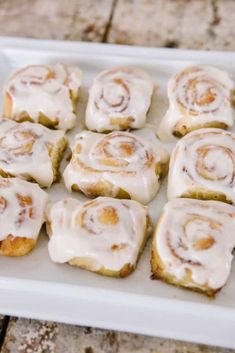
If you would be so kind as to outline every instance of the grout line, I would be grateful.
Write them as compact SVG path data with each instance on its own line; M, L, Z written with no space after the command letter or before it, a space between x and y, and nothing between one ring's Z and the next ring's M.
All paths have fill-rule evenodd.
M219 20L218 11L218 1L216 0L212 0L211 6L212 5L213 16L213 20L211 24L214 26L216 26L218 23L220 19Z
M108 36L111 26L114 14L118 0L113 0L113 1L110 14L106 27L104 33L103 37L101 42L104 43L108 42L107 41Z
M9 324L10 318L9 316L4 316L3 320L2 327L0 335L0 352L1 350L3 345L7 330Z
M218 0L211 0L212 11L212 15L213 17L211 23L210 21L210 25L209 32L212 37L214 37L216 36L215 29L218 24L220 21L220 19L218 13Z

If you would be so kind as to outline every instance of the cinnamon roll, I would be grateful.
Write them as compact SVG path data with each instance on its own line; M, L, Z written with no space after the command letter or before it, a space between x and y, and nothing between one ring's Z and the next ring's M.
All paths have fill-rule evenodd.
M140 128L144 127L146 120L146 115L150 107L154 86L153 81L145 71L131 67L117 67L102 72L96 77L90 90L89 98L86 113L86 126L91 130L99 132L105 132L117 130L124 130L132 128Z
M79 90L81 86L81 80L82 76L81 71L78 67L61 64L55 64L53 65L34 65L28 66L14 73L10 78L6 85L4 94L5 100L4 116L19 122L28 121L40 123L48 127L65 130L71 129L75 126L77 118L75 110L75 106L79 95Z
M221 70L210 66L196 66L184 69L175 75L169 80L168 87L169 108L166 114L163 118L159 128L158 134L161 138L166 140L171 136L181 137L193 130L210 127L221 128L225 129L233 125L233 106L232 98L234 90L234 83L227 72Z
M200 129L190 133L179 141L176 145L171 156L168 181L168 200L178 197L182 197L202 199L208 200L211 199L235 204L235 135L225 130L208 128L209 129Z
M67 143L64 131L53 131L39 124L27 122L19 123L6 119L0 119L0 175L4 177L13 176L18 176L24 179L35 181L44 187L49 187L56 180L58 173L59 163Z
M55 203L49 206L47 212L47 229L50 240L48 246L50 258L57 263L66 263L104 275L118 277L126 277L135 269L138 258L145 245L147 239L151 232L151 222L147 213L147 209L136 201L128 200L120 200L104 197L99 197L97 199L83 203L75 199L69 198Z
M18 178L0 178L0 255L9 256L22 256L27 254L35 247L40 230L45 220L45 209L48 199L47 194L36 184L31 183Z
M166 282L204 293L210 296L214 296L225 284L230 274L232 258L233 258L232 252L235 246L235 237L234 233L235 225L235 207L227 204L215 201L206 201L187 199L175 199L166 204L157 226L153 241L151 262L153 278L159 278Z
M160 145L152 131L149 130L149 140L139 135L126 132L113 132L106 135L92 132L84 131L76 135L72 150L72 158L64 173L64 178L65 184L68 190L79 190L88 196L108 196L120 198L130 198L138 201L144 204L148 203L156 194L159 188L160 183L159 181L166 173L168 166L169 155Z

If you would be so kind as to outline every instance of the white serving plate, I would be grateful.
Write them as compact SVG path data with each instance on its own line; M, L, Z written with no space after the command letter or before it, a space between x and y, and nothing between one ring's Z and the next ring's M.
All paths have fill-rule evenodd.
M235 348L235 261L228 283L215 299L211 300L202 295L178 288L150 279L150 241L142 256L136 270L131 276L125 279L117 279L104 277L66 265L53 264L48 257L46 235L42 234L35 250L25 258L0 258L0 313L5 314L63 322L172 338L208 344ZM78 64L84 71L84 86L78 115L83 116L88 87L94 75L106 68L118 65L132 65L145 68L159 84L160 88L150 113L149 120L153 122L158 120L167 108L166 89L167 79L176 71L191 64L208 63L223 67L235 73L235 53L223 52L212 52L120 46L117 45L35 40L15 38L0 38L0 73L1 81L5 80L11 70L28 64L62 62ZM166 201L165 194L166 179L157 197L150 205L150 213L155 223ZM67 194L62 184L55 184L50 191L51 198L57 200ZM75 192L75 197L85 200L85 197ZM72 136L79 128L71 134Z

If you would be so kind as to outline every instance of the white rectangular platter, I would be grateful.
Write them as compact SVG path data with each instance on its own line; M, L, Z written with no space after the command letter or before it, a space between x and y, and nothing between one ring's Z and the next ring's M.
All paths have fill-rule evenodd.
M23 258L0 258L0 313L5 314L70 323L172 338L235 348L235 261L228 283L213 301L202 295L178 288L150 279L150 241L142 255L136 270L131 276L125 279L117 279L104 277L66 265L59 265L51 262L48 255L46 234L42 232L36 248L32 253ZM191 51L168 49L160 49L71 42L59 42L11 38L0 38L0 75L1 87L12 70L30 64L61 62L77 64L84 72L84 83L78 116L83 119L88 87L97 73L106 68L119 65L132 65L144 68L156 81L159 88L149 115L149 120L156 123L167 108L166 82L173 73L182 68L192 64L207 63L221 67L235 73L235 53ZM166 179L157 197L149 206L151 215L155 224L165 202ZM62 183L53 186L49 193L52 200L58 200L67 194ZM78 192L72 196L85 200ZM82 127L80 123L78 128L70 134L69 138ZM2 98L0 102L2 109Z

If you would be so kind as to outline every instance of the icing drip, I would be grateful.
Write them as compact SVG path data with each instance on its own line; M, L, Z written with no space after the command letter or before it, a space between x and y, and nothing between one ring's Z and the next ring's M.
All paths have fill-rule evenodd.
M146 115L151 103L151 98L154 87L153 82L146 72L140 69L128 67L120 67L107 70L102 72L96 77L90 90L89 98L86 113L86 125L91 130L95 130L99 132L117 130L124 130L130 128L139 128L144 127L146 119Z
M76 135L74 144L72 149L73 153L72 160L65 170L64 177L66 187L71 190L72 185L78 185L81 190L85 193L90 186L101 180L107 181L113 185L112 197L117 196L120 188L128 193L130 197L144 204L149 202L155 195L159 188L159 175L156 174L156 163L168 163L168 154L160 145L153 133L149 133L149 138L148 140L136 134L132 134L127 132L114 132L106 135L87 131L81 133Z
M235 207L216 201L203 201L187 199L176 199L167 203L164 209L163 215L160 220L157 229L155 248L164 264L165 271L175 276L178 280L182 280L187 274L190 269L193 282L200 286L206 285L214 289L219 289L224 285L229 275L231 269L232 253L235 243L234 229L235 225Z
M66 130L74 127L77 118L74 112L73 104L71 96L75 98L78 96L78 92L81 85L82 74L80 69L74 66L66 66L62 64L57 64L53 65L39 65L29 66L14 73L10 79L6 87L6 93L11 97L11 118L17 120L21 118L22 114L27 113L34 122L39 122L40 114L42 114L51 120L58 129Z
M103 267L110 270L117 271L121 270L125 264L135 264L146 233L146 220L147 212L145 207L134 201L126 200L118 200L104 197L100 197L92 201L89 201L83 204L77 200L69 198L48 206L47 218L51 229L51 234L48 247L51 259L55 262L64 263L76 258L82 258L88 260L92 270L98 270Z
M169 108L166 114L163 118L159 128L158 135L164 140L170 140L175 133L181 128L190 129L201 125L202 128L206 124L214 122L222 123L229 127L233 126L233 109L231 99L231 93L234 88L234 84L227 72L208 66L195 66L183 70L171 78L168 83L168 88Z
M6 239L8 235L12 235L14 237L23 237L36 239L38 235L42 225L45 221L44 216L44 212L48 198L47 194L36 184L30 183L18 178L0 178L0 241Z
M53 148L59 141L65 137L65 133L62 131L53 131L39 124L31 123L29 122L19 123L6 119L7 120L2 119L0 122L0 169L6 173L15 176L20 176L24 178L32 178L43 186L50 186L52 183L54 178L51 159L49 153L49 149Z
M190 133L180 140L177 143L171 157L168 184L168 199L184 196L187 192L198 188L215 192L222 193L227 199L235 203L235 182L234 178L235 168L235 136L229 132L221 129L211 129L207 128L198 130Z

